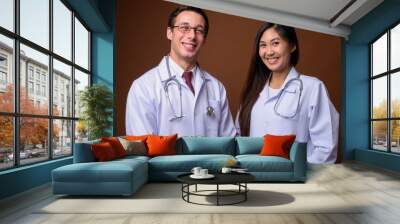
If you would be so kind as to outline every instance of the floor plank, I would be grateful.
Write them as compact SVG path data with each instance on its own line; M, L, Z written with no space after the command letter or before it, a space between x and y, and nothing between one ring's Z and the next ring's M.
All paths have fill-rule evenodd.
M323 223L332 224L373 224L377 223L394 224L400 223L400 174L354 162L347 162L341 164L310 166L307 183L315 183L334 193L349 203L356 203L361 206L361 213L355 214L235 214L37 214L33 212L42 206L57 199L52 195L50 185L45 185L4 200L0 201L0 223L15 224L55 224L73 223L86 224L101 223L108 224L177 224L183 223L194 224L229 224L259 224L264 223L275 224L315 224Z

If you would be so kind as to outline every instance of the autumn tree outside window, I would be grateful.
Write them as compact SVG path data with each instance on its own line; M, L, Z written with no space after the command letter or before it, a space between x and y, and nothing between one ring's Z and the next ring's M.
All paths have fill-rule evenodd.
M28 164L37 163L72 155L74 142L85 141L87 137L87 130L84 122L80 121L79 94L85 87L90 85L91 76L90 63L90 32L87 26L64 0L0 0L0 170L10 169ZM15 21L20 21L16 25Z
M370 82L371 110L370 122L371 126L371 140L370 144L372 149L382 151L394 153L400 153L400 92L399 88L400 84L400 24L396 24L380 36L370 44L371 66Z

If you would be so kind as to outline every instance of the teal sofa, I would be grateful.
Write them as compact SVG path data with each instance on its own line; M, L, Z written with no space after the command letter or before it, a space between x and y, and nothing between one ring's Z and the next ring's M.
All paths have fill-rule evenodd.
M178 140L176 145L177 155L152 157L142 156L128 156L121 159L104 162L96 162L89 145L100 142L96 141L75 144L74 163L52 170L52 185L54 194L83 195L131 195L147 182L176 181L176 177L181 174L190 172L192 168L198 166L209 169L210 172L218 172L226 165L228 160L235 159L241 168L247 168L250 173L255 176L256 181L261 182L304 182L306 178L306 144L295 142L292 146L289 159L273 156L258 156L263 145L263 137L183 137Z

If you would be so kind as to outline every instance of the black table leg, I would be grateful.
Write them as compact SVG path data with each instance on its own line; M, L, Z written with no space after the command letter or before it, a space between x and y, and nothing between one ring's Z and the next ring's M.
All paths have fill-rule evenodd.
M217 206L219 206L219 184L217 184Z
M247 201L247 191L248 193L247 185L247 181L245 184L245 200L243 201Z

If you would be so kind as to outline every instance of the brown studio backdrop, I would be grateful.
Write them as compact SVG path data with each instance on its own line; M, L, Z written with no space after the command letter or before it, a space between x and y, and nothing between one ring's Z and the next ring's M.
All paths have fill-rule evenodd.
M123 0L117 0L116 43L116 77L115 81L116 89L116 135L125 135L125 108L127 95L132 82L142 74L159 63L162 57L170 51L169 41L166 37L167 22L169 14L176 8L176 4L158 0L139 1ZM249 64L253 49L253 44L256 32L262 22L255 20L210 11L206 10L210 23L210 31L199 57L199 62L203 68L219 79L225 85L232 114L235 117L239 107L240 93L246 79ZM302 73L317 77L325 83L336 109L341 112L341 38L324 34L304 30L296 29L299 41L300 55L299 64L295 67Z

